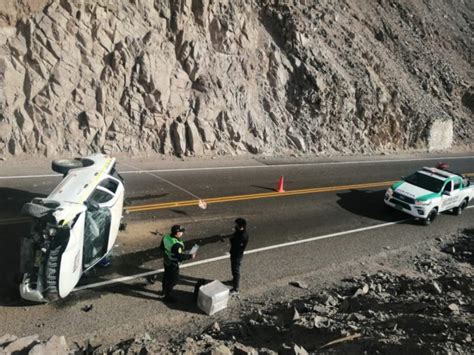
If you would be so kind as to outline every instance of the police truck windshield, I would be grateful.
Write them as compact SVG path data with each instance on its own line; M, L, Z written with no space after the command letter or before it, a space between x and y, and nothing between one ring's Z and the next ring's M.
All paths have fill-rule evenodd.
M445 181L417 172L407 177L404 181L411 184L416 186L436 193L440 192L443 186L444 182Z

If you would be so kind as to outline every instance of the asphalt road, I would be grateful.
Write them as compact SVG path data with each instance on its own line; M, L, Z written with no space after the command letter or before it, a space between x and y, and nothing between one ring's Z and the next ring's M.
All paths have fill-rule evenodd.
M474 209L470 208L460 217L443 213L430 227L421 227L417 222L398 212L384 209L382 199L387 185L423 166L433 166L439 160L448 161L451 169L463 173L474 173L474 156L440 158L433 156L402 159L345 159L340 162L327 160L309 161L234 161L219 169L214 161L203 164L175 162L162 171L160 164L150 161L133 162L121 161L121 167L126 183L127 205L130 209L128 230L119 236L111 268L93 270L81 280L81 287L152 271L162 267L161 256L158 247L161 233L166 233L171 225L179 223L187 228L185 239L188 245L200 244L198 262L225 255L229 245L224 235L230 234L235 217L247 218L251 238L248 249L252 250L324 235L330 238L258 252L247 256L244 270L249 276L243 280L243 289L250 294L277 280L378 252L388 246L393 248L474 225ZM0 265L3 276L0 281L0 317L9 321L0 324L0 333L28 334L32 333L80 335L103 331L102 321L135 324L137 320L155 313L157 308L169 318L176 314L176 309L169 309L157 301L159 285L143 286L141 278L122 284L74 292L69 299L51 305L29 306L18 300L15 277L18 267L20 238L29 228L28 223L17 219L22 205L33 197L46 195L60 182L60 177L50 176L36 177L27 175L50 174L45 167L29 171L26 166L11 168L0 179ZM222 260L183 269L186 276L180 288L185 300L197 278L226 279L230 277L228 260ZM77 308L88 302L93 302L101 309L92 317L85 317ZM196 196L211 202L204 211L195 205L187 206L180 201L196 200ZM280 176L284 176L286 194L272 194ZM178 310L194 313L190 305L182 305ZM134 168L160 171L133 173ZM137 310L132 317L124 311L131 307ZM151 323L159 325L162 320L153 315ZM357 230L361 231L333 236L329 234ZM22 321L14 319L22 313Z

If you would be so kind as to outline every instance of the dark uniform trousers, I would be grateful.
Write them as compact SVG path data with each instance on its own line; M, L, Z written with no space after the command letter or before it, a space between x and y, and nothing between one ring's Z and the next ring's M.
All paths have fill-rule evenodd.
M176 263L172 263L166 264L165 262L164 266L163 283L163 293L165 297L169 297L173 289L177 284L179 279L179 265Z
M243 256L240 255L236 256L231 256L231 270L233 278L232 283L234 289L238 291L240 284L240 272L241 264L243 257Z

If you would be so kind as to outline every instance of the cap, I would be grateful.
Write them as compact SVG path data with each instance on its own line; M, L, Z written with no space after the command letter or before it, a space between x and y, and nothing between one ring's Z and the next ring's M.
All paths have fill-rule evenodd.
M174 234L178 233L179 232L184 232L185 230L185 228L180 225L173 225L171 229L171 233Z

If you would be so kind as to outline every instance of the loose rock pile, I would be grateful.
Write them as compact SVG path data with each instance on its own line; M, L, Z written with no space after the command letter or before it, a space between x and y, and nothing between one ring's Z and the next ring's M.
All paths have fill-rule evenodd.
M185 354L199 353L208 354L305 354L309 352L332 352L405 353L425 352L473 354L472 335L474 331L472 300L473 285L472 280L473 274L474 230L466 230L452 243L443 243L440 238L440 247L437 252L415 257L411 261L414 267L413 274L400 274L384 271L344 280L343 286L323 290L307 298L284 304L276 304L269 307L253 306L253 311L240 322L230 322L214 323L205 334L181 339L165 344L150 339L136 339L127 346L111 349L120 353L131 353L145 350L149 352L166 351ZM307 286L300 281L292 283L295 287Z

